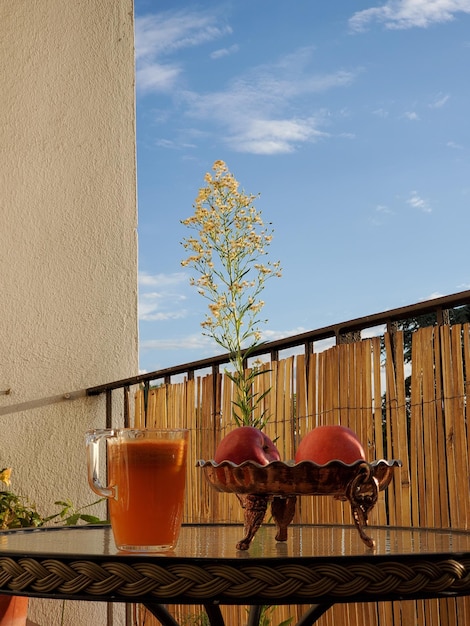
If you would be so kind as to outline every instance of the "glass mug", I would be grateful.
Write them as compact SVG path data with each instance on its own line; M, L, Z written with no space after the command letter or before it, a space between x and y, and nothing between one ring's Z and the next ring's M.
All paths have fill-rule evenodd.
M116 545L120 550L161 552L170 550L176 545L182 521L185 491L188 430L184 429L103 429L86 431L88 478L90 486L95 493L109 499L109 510L111 525ZM107 452L107 484L104 488L99 479L100 447L105 441Z

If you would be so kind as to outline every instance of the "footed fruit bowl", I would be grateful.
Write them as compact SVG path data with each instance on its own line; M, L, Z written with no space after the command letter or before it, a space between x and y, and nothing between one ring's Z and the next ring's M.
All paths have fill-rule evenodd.
M202 468L206 479L213 488L221 492L236 493L244 510L245 523L244 528L245 536L238 542L237 549L247 550L264 519L268 504L270 503L272 515L277 527L276 541L286 541L288 527L294 516L297 496L302 495L332 496L337 500L349 501L355 525L361 538L368 547L373 548L375 544L373 539L366 534L365 529L368 523L368 515L377 502L379 492L385 489L392 480L394 468L403 465L399 460L379 460L369 463L360 459L350 465L338 460L333 460L321 466L311 461L291 462L274 461L265 466L252 461L246 461L238 465L228 461L220 462L199 460L196 465Z

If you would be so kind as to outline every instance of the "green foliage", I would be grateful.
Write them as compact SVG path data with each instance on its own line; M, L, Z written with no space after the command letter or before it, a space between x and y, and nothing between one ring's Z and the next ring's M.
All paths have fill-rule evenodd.
M69 526L81 523L88 524L96 524L107 523L107 520L102 520L96 516L85 513L83 511L96 504L102 501L103 499L97 501L76 509L70 500L60 500L53 503L61 509L58 512L49 516L42 516L37 510L35 505L22 496L15 493L9 490L0 490L0 530L25 528L32 527L39 527L51 521L55 523ZM6 486L10 486L11 468L5 468L0 473L0 482L3 482Z
M239 365L233 373L227 370L225 372L228 377L234 384L237 391L236 397L233 401L233 417L237 426L248 425L263 429L269 417L267 410L262 411L259 418L255 418L253 411L262 401L270 391L269 388L261 394L253 392L253 385L256 377L268 372L270 370L261 370L259 367L255 366L248 370L245 369L244 362L250 354L250 349L244 353Z
M273 605L265 605L261 607L259 619L259 626L272 626L273 614L277 606ZM290 626L295 618L290 617L278 624L278 626Z
M21 497L10 491L0 491L0 530L11 529L15 529L29 527L37 527L43 525L43 519L34 506L29 504Z
M432 312L413 318L406 319L398 324L398 328L404 332L404 356L406 364L411 362L412 337L413 333L420 328L429 326L433 326L437 324L437 314ZM444 311L444 322L452 325L457 324L462 324L470 322L470 305L466 305Z
M77 509L70 500L60 500L53 503L61 509L59 512L44 519L44 523L55 520L55 523L69 526L76 525L82 522L85 524L107 524L109 520L103 520L96 516L81 512L106 499L102 498L95 502L83 506Z
M210 624L209 618L205 612L202 612L197 614L192 614L185 617L182 622L182 626L209 626ZM272 626L272 615L276 607L271 605L261 606L259 626ZM290 626L295 618L291 617L278 624L278 626Z
M210 622L206 612L202 612L198 614L192 614L185 617L182 622L182 626L210 626Z

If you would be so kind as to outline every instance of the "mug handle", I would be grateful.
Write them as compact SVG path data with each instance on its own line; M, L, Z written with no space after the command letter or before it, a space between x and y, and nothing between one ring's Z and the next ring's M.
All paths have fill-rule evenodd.
M103 486L99 478L98 473L100 454L100 442L105 441L110 438L116 437L116 431L107 429L99 429L86 432L87 466L88 481L91 488L98 496L117 499L117 487L113 486Z

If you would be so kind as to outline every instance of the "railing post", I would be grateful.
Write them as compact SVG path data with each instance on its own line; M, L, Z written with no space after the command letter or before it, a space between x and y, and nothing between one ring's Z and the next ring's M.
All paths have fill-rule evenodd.
M107 429L112 428L113 424L112 423L112 390L107 388L106 393L106 427Z
M124 398L124 427L129 429L130 425L130 389L129 385L127 385L123 388Z

